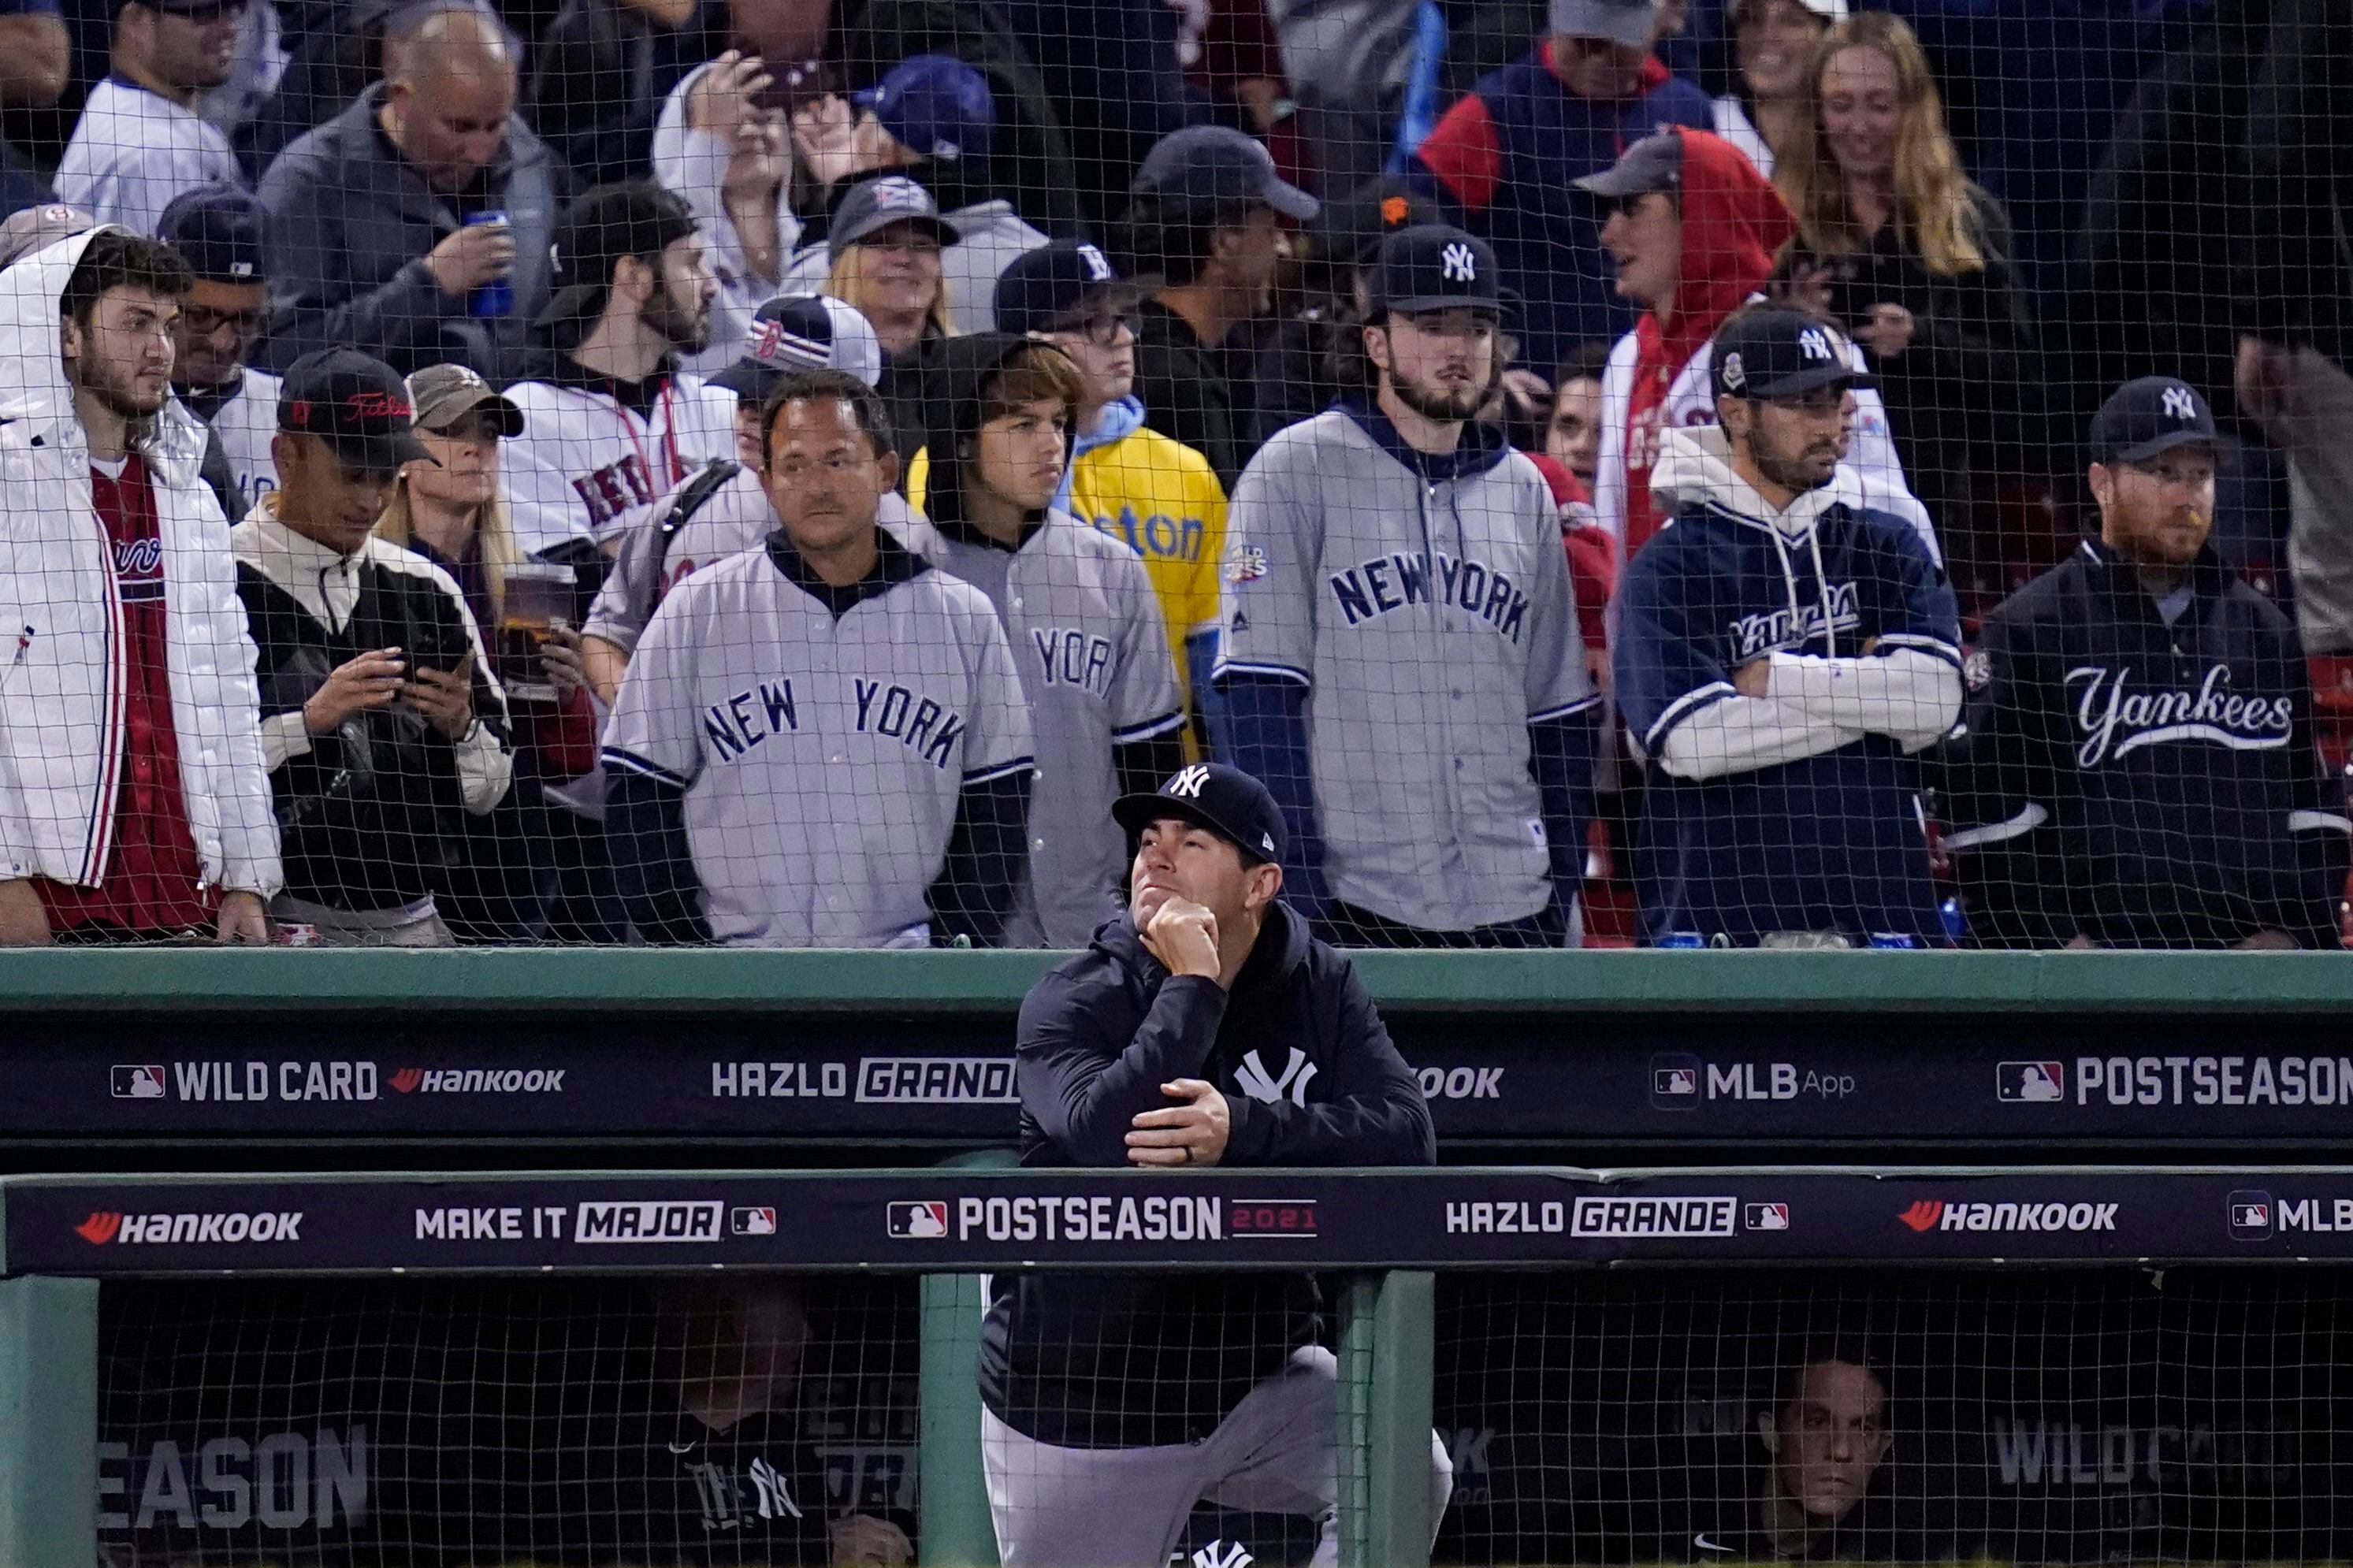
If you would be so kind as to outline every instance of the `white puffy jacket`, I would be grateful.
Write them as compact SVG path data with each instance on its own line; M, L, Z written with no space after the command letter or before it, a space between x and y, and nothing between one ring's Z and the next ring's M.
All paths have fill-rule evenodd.
M59 296L90 237L83 234L47 247L0 272L0 880L38 876L70 884L99 886L111 849L125 739L123 620L109 541L92 501L89 448L61 364ZM175 401L168 404L143 454L154 482L169 618L168 672L185 808L206 884L271 896L280 888L280 838L259 742L254 648L237 591L226 518L198 474L204 428Z

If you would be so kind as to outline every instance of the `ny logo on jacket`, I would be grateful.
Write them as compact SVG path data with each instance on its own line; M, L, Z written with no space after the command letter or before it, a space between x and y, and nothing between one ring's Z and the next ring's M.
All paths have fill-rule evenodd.
M1265 1104L1277 1104L1287 1099L1293 1105L1305 1107L1307 1086L1320 1069L1298 1047L1290 1047L1288 1059L1280 1075L1270 1075L1256 1047L1245 1053L1235 1074L1240 1089L1251 1099Z

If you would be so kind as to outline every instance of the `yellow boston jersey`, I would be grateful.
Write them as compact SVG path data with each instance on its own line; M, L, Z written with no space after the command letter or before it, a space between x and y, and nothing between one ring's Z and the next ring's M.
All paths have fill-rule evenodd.
M1188 706L1191 700L1185 641L1192 633L1215 631L1219 624L1228 501L1213 469L1198 452L1147 427L1079 455L1071 473L1070 511L1105 533L1127 542L1144 560L1159 605ZM919 453L909 466L905 492L918 510L926 510L927 453Z

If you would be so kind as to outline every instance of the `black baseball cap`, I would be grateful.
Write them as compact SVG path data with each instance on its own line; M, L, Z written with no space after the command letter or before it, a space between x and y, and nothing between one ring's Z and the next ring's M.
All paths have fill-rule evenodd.
M1370 274L1369 297L1372 319L1377 320L1392 312L1413 313L1466 308L1501 315L1504 304L1493 248L1465 230L1436 223L1398 230L1383 238Z
M267 280L268 215L257 198L235 185L217 184L189 189L173 199L159 216L156 237L182 255L196 279L243 284Z
M1631 143L1609 168L1572 181L1574 187L1594 196L1612 200L1652 192L1678 190L1683 184L1683 142L1672 129L1654 132Z
M413 411L406 385L388 364L353 347L338 345L302 355L289 367L280 390L277 422L280 431L320 437L345 464L373 473L392 473L406 462L431 457L414 433Z
M833 254L900 223L911 223L932 233L944 247L959 241L961 232L943 216L932 193L918 181L904 175L889 175L862 181L847 192L833 214L828 230L828 247Z
M1214 125L1198 125L1178 130L1160 139L1148 152L1133 184L1133 195L1221 205L1257 202L1302 223L1314 218L1322 205L1314 196L1280 178L1271 153L1261 142L1235 129Z
M1715 395L1769 400L1792 398L1831 385L1869 387L1873 378L1852 367L1847 338L1837 328L1805 311L1775 306L1741 310L1725 324L1713 340L1713 388Z
M551 297L536 319L540 324L586 320L602 311L616 266L622 258L659 257L671 244L696 232L697 225L687 203L650 180L629 180L591 187L563 210L549 247Z
M1379 175L1340 198L1324 201L1317 218L1305 230L1315 258L1333 266L1370 268L1386 236L1404 228L1443 222L1443 214L1433 199L1414 190L1397 175Z
M1234 843L1248 858L1280 862L1288 840L1282 816L1270 791L1252 775L1221 763L1190 763L1168 778L1156 792L1130 794L1117 798L1113 806L1113 818L1133 837L1155 821L1173 817L1195 823Z
M1133 310L1145 293L1140 286L1122 279L1105 254L1092 243L1061 238L1018 256L999 276L993 294L997 330L1015 333L1054 331L1106 315L1123 315Z
M2122 384L2105 403L2091 421L2087 443L2091 459L2103 464L2143 462L2180 446L2204 443L2220 454L2227 448L2206 399L2192 386L2176 377L2158 375L2139 378Z

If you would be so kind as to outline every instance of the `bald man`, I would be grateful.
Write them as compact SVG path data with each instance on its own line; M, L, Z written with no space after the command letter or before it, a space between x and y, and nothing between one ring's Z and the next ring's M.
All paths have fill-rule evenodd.
M548 293L547 244L569 182L557 161L515 114L518 47L496 18L482 9L457 5L426 13L385 43L386 77L339 116L298 139L269 167L259 193L272 216L279 264L271 282L272 331L267 356L280 366L312 348L353 342L407 373L437 363L460 362L492 378Z

